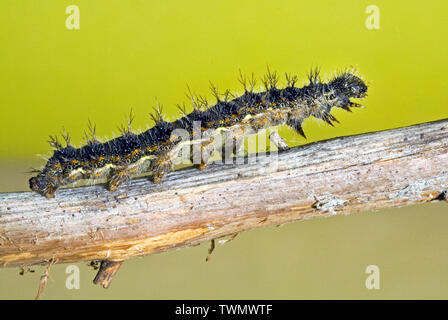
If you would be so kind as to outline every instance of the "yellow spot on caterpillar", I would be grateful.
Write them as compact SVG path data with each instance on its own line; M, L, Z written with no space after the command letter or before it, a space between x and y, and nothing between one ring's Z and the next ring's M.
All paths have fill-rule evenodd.
M158 149L158 147L156 144L155 146L149 147L148 147L145 149L149 152L152 152Z
M136 149L132 152L131 157L133 157L139 152L141 151L138 149Z
M71 160L71 164L72 163L74 164L79 163L79 161L75 159Z
M104 161L104 157L102 156L101 156L98 158L98 162L102 161L103 159Z

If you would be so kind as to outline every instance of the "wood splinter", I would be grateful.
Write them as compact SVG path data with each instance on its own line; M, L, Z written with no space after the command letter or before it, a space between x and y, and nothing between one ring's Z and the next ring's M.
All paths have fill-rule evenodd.
M285 151L290 149L288 145L285 140L281 137L277 131L275 131L271 133L269 137L270 139L278 149L280 151Z
M219 240L219 244L221 244L221 245L229 242L235 239L237 235L238 237L239 233L235 233L232 235L227 239Z
M124 261L117 261L103 260L102 259L100 268L94 280L93 281L94 284L101 285L106 289L108 288L113 278L120 267Z
M43 274L40 278L40 280L37 294L35 298L35 300L39 300L44 292L45 291L48 280L50 270L51 266L55 263L55 260L54 259L50 259L48 262L48 263Z
M215 241L213 238L210 242L210 247L208 251L208 256L207 254L206 262L207 262L211 259L211 255L215 248ZM220 240L219 239L219 244L221 244L221 245L229 242L233 240L239 233L234 233L236 234L232 234L228 239Z
M215 240L213 239L211 240L210 241L210 247L208 251L208 254L206 258L206 262L208 262L210 260L212 252L214 251L215 247Z

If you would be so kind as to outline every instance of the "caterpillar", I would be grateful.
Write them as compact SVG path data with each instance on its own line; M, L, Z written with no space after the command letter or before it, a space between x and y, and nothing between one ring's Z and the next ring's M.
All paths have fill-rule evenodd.
M287 125L305 138L302 124L305 119L312 116L333 125L337 120L330 112L332 108L341 108L348 111L353 107L363 107L351 99L362 99L367 96L367 85L355 70L337 72L328 82L322 82L318 69L312 70L308 76L309 83L301 88L295 87L298 77L286 74L286 85L283 89L278 88L279 77L276 72L271 72L268 67L267 73L262 79L264 90L258 93L254 90L256 83L253 74L250 78L240 73L239 82L243 85L244 93L239 96L233 96L228 90L222 96L212 83L211 89L217 103L209 107L206 98L191 93L187 94L193 105L193 111L187 114L184 107L178 106L184 116L172 122L164 120L160 106L152 115L155 125L151 128L139 134L133 133L130 128L132 115L127 128L123 127L121 136L105 142L98 141L95 136L95 128L89 121L90 137L87 137L87 144L79 148L70 145L70 135L63 134L66 144L65 148L56 138L50 136L50 144L55 150L43 169L38 171L29 181L30 188L48 198L53 198L57 189L82 179L106 179L106 185L109 190L113 191L132 177L144 173L151 173L154 183L159 183L172 168L176 160L180 157L189 159L201 169L206 169L213 151L218 151L225 156L239 152L244 137L265 128L281 125Z

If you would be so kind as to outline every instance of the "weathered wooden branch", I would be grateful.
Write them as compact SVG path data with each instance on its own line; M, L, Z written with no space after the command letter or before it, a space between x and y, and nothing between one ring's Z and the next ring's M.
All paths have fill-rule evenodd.
M448 189L448 119L398 129L338 138L297 147L277 154L258 155L253 163L235 165L213 164L205 172L191 168L170 173L162 184L155 185L147 178L132 180L115 192L109 192L101 185L58 190L55 199L48 199L31 192L0 194L0 265L4 267L21 267L38 264L61 263L95 260L120 261L135 257L193 245L254 228L324 216L408 205L444 198L444 191ZM98 275L97 282L107 286L110 281L107 275ZM116 263L114 273L121 263Z

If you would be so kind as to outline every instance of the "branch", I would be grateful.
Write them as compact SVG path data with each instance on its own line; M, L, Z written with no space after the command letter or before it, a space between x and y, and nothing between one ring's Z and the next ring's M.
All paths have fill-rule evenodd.
M213 164L205 172L190 168L170 173L163 183L155 185L146 178L134 179L115 192L109 192L101 185L59 190L54 199L48 199L31 192L0 194L0 265L4 267L24 267L29 265L100 260L121 261L131 258L189 246L255 228L312 218L392 207L397 207L443 199L448 185L448 119L404 128L333 139L296 147L278 154L259 155L254 163L235 165ZM97 282L107 286L111 279L98 275ZM115 263L114 273L121 263Z

